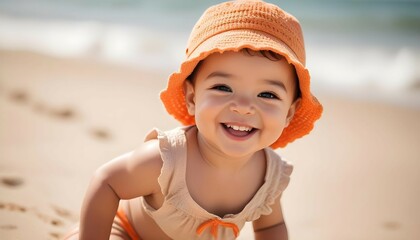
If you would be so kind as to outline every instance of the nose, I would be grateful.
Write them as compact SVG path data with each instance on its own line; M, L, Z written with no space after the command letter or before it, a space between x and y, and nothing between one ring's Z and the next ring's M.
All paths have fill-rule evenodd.
M245 115L250 115L255 113L255 108L252 101L249 98L245 97L241 96L243 97L238 97L233 100L230 106L230 110L238 114Z

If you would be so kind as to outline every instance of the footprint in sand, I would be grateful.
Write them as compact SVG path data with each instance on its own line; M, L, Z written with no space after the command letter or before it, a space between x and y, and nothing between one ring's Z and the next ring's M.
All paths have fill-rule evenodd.
M70 211L61 207L55 205L51 205L51 207L53 210L58 216L71 222L75 222L76 221L78 217ZM60 239L63 237L63 233L53 232L51 232L48 234L52 237L56 239Z
M50 117L60 120L69 120L74 119L78 116L76 112L73 108L69 107L49 107L48 105L41 102L38 102L33 104L33 108L37 113L44 114Z
M107 140L111 139L111 134L105 129L97 128L93 128L91 129L90 130L90 135L96 138L96 139L103 140Z
M18 204L12 203L4 203L0 202L0 210L4 210L14 212L29 213L33 214L39 219L44 222L53 226L60 227L65 225L63 221L58 218L50 216L41 212L36 209L29 209L25 207ZM70 212L61 208L55 207L54 209L56 213L59 212L59 216L65 216L67 213L70 214Z
M28 103L29 99L29 96L25 91L21 90L15 90L11 92L10 95L11 100L17 103L22 103L20 104L27 103Z
M47 114L51 117L62 120L66 120L75 119L78 115L75 110L69 107L56 108L52 108L47 106L46 105L41 103L34 104L34 108L37 112L41 113L45 113ZM102 141L106 140L110 140L112 138L111 133L107 130L103 128L97 127L93 127L88 131L90 136L94 137L94 138Z
M0 210L4 210L14 212L28 213L33 214L39 219L47 224L51 225L58 228L65 226L65 222L58 218L42 213L36 209L29 209L21 205L13 203L6 203L0 202ZM51 207L58 216L73 222L76 217L69 211L63 208L56 206L52 205ZM11 224L0 225L0 230L17 230L18 226ZM55 239L60 239L64 234L57 232L49 232L49 235Z
M61 207L59 207L55 205L51 205L51 207L58 216L65 219L72 221L75 221L77 218L77 216L75 215L70 211Z
M57 119L71 119L75 118L77 114L76 113L71 107L63 107L59 108L55 107L50 107L43 103L39 102L34 102L33 105L34 110L38 112L39 113L45 113L52 117L56 118ZM31 100L28 93L24 90L20 89L16 89L16 90L11 91L9 95L11 100L17 103L29 103L32 101Z
M37 211L34 211L35 215L40 219L46 223L51 225L54 226L59 227L64 225L64 222L58 219L47 215Z
M76 113L75 112L72 108L68 107L65 107L61 108L53 108L47 109L48 114L53 117L57 119L65 120L69 120L74 118L76 117Z
M22 213L27 212L27 209L24 207L17 204L11 203L0 203L0 209L5 210L11 211L15 211L22 212Z
M401 228L401 224L399 222L393 221L386 221L388 222L384 222L382 225L385 229L390 230L397 230Z
M71 120L77 118L78 114L73 108L69 107L52 107L47 104L40 102L35 102L31 104L36 112L40 114L44 114L55 119L62 120ZM31 102L29 95L26 91L19 89L11 92L10 97L13 101L22 104ZM109 131L105 129L97 128L93 128L89 130L89 134L95 138L102 141L111 139L112 137Z
M60 239L62 236L62 234L53 232L50 232L49 235L54 238L56 239Z
M0 225L0 229L5 230L13 230L17 229L17 226L13 225Z
M13 188L19 187L19 186L23 185L24 182L23 179L22 179L18 177L2 177L0 180L1 180L1 184L8 187Z

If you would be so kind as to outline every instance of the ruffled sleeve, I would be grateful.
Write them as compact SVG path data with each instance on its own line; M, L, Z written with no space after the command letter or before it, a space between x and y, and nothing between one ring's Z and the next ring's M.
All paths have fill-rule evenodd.
M293 165L290 163L284 160L276 153L271 149L266 149L267 161L267 169L265 182L262 188L260 193L258 193L256 197L258 197L261 201L257 201L259 205L248 215L246 221L253 221L257 219L262 215L269 215L272 211L271 205L272 205L277 197L281 195L288 185L290 180L290 176L293 171Z
M159 178L158 176L158 181L162 192L166 198L171 198L175 194L182 188L182 184L180 181L184 176L182 171L185 167L185 162L183 161L186 157L185 146L186 142L185 138L184 129L177 128L173 130L164 132L157 129L154 129L145 136L145 142L156 138L159 142L160 151L163 164ZM182 170L181 171L175 171L176 167Z

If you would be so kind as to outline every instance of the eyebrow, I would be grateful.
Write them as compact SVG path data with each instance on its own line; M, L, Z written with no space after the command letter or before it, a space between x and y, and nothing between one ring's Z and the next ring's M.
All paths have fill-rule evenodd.
M271 85L277 86L278 87L282 89L287 93L287 90L283 82L279 80L265 79L264 80L265 82Z
M233 77L233 75L228 73L219 71L215 71L208 75L205 79L209 79L214 77L231 78ZM262 80L270 85L276 86L282 89L287 93L287 90L283 82L279 80L267 79Z
M230 78L232 78L233 75L228 73L217 71L215 72L213 72L206 77L206 79L212 78L215 77Z

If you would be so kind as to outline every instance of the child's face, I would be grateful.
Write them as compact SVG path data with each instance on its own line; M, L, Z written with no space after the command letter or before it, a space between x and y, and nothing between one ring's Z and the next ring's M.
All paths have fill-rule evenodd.
M296 87L294 69L285 59L273 61L261 56L251 56L242 52L226 52L222 54L216 53L211 55L202 62L195 76L194 83L186 82L186 93L187 107L190 114L195 116L195 121L200 135L207 145L224 154L238 157L247 155L269 146L277 140L285 127L287 127L292 118L299 101L294 101L294 95Z

